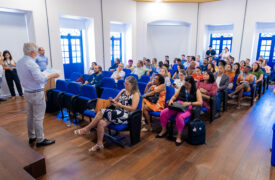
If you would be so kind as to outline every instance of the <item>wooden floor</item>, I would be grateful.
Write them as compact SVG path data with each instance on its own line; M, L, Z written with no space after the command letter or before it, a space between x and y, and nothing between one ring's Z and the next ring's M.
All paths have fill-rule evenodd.
M80 180L87 179L175 179L244 179L252 180L257 179L262 180L275 179L275 167L270 167L270 158L271 154L268 149L271 147L272 135L272 125L275 121L275 96L272 92L273 86L268 90L252 108L244 106L239 110L235 110L235 106L230 106L227 112L223 113L222 117L210 124L206 121L207 129L207 145L193 146L185 142L182 146L176 147L174 143L165 139L155 139L156 133L143 133L141 142L134 147L126 148L122 148L112 143L106 143L103 151L95 153L88 153L87 149L94 145L95 135L94 133L88 136L79 136L73 135L73 129L78 128L77 124L67 128L63 121L57 119L55 115L47 114L44 123L44 130L47 138L55 138L56 144L47 147L33 148L46 157L47 174L39 179L76 179ZM11 100L0 104L0 125L27 144L26 113L26 108L24 99L18 98L15 101ZM80 125L85 125L86 121Z

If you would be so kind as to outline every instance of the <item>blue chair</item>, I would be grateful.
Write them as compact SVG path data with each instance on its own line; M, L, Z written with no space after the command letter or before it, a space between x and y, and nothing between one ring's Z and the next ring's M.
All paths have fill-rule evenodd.
M175 93L175 89L174 88L170 86L166 86L166 96L165 100L166 102L170 100ZM151 119L151 121L153 116L156 117L160 117L160 111L153 111L149 112L149 114Z
M142 95L146 92L144 92L147 84L142 82L138 82L138 85L141 96Z
M142 75L139 81L139 82L148 83L150 80L150 76L144 75Z
M106 77L111 77L113 73L114 72L106 71L102 71L103 76Z
M87 79L89 79L91 75L87 74L84 74L83 77L84 82L87 81L89 80Z
M233 88L229 90L228 89L228 93L231 93L235 91L236 87L237 79L239 74L235 74L233 81Z
M250 83L250 91L248 92L243 92L243 96L251 97L251 105L252 107L254 103L254 99L256 96L256 90L255 77L253 81L251 85Z
M129 131L130 135L131 146L137 144L140 140L141 121L142 114L141 110L142 104L142 97L140 97L139 105L138 106L136 111L132 112L130 112L128 120L128 124L112 124L108 125L109 132L104 134L106 135L105 136L112 140L114 142L118 144L123 147L127 146L126 145L122 140L124 139L124 137L120 137L118 136L121 131ZM115 134L112 134L112 130L116 132Z
M123 69L123 70L125 73L125 75L131 74L131 70L129 69Z
M175 72L173 69L169 69L169 71L172 78Z
M174 72L178 70L177 69L178 65L176 64L175 63L172 67L172 68Z
M171 84L175 83L174 82L174 79L170 79Z
M91 104L91 100L93 100L97 99L97 95L95 87L90 85L83 85L81 89L80 96L77 97L75 101L73 101L73 108L75 113L80 113L82 116L82 120L84 120L84 112L88 109ZM95 104L96 106L96 103ZM91 119L90 120L91 122Z
M48 90L46 93L47 96L46 101L46 112L50 113L57 112L60 108L59 103L59 99L63 93L67 91L67 88L68 82L64 80L57 80L56 83L56 88Z
M115 89L109 88L103 88L103 91L100 98L103 99L107 99L105 100L109 99L109 97L115 98L120 91ZM89 109L85 110L83 114L84 116L88 116L90 118L90 122L92 117L93 119L96 115L96 112L95 114L94 110L96 107L96 100L91 100L88 104Z
M109 77L104 77L102 81L102 86L100 87L105 88L115 88L116 86L115 80Z
M130 76L131 76L135 77L138 82L138 76L135 74L127 74L129 75L125 75L125 79Z
M78 72L73 72L70 77L70 81L76 81L81 75L82 77L82 74Z
M77 83L73 82L70 82L67 87L67 91L61 95L61 97L59 99L60 109L61 107L62 118L64 118L63 110L65 107L68 111L69 116L70 116L70 112L73 111L74 118L76 116L75 112L74 112L72 104L73 104L73 102L76 98L76 97L80 95L81 91L81 85Z
M117 89L120 90L125 89L125 88L124 84L125 80L118 80L117 85Z

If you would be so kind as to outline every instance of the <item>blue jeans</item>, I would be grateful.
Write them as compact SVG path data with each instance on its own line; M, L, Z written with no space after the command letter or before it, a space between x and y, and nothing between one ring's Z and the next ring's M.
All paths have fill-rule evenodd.
M220 111L219 112L221 111L221 104L222 92L220 91L218 91L216 95L216 111Z

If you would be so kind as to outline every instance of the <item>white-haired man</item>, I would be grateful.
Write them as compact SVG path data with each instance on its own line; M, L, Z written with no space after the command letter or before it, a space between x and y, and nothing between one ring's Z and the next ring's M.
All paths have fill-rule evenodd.
M23 49L24 57L18 61L17 66L17 71L21 82L25 92L25 98L27 102L27 122L28 130L29 144L33 144L36 140L36 145L37 147L49 145L55 143L55 140L49 140L44 138L43 126L43 122L45 113L46 106L44 92L44 86L48 80L59 77L59 74L55 73L51 74L47 76L43 75L38 65L36 64L35 59L38 54L37 50L38 50L37 46L33 43L25 43Z

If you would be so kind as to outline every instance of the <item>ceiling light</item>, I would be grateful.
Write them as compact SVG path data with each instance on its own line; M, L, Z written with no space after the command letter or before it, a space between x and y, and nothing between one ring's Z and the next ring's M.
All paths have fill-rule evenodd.
M162 2L162 0L155 0L156 3L158 3Z

